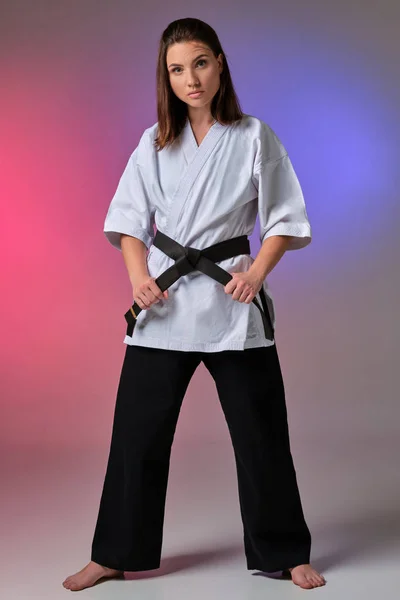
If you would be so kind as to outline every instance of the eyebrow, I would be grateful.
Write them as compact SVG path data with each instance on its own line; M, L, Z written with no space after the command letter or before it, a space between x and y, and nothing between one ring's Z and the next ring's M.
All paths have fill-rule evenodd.
M198 60L199 58L204 57L202 56L208 57L208 55L204 53L195 58L192 62L194 62ZM179 66L179 67L183 66L183 65L176 63L171 63L168 68L174 66Z

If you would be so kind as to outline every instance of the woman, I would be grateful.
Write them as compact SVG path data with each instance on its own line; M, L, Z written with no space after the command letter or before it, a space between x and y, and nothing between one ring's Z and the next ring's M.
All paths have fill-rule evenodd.
M145 130L124 171L106 217L104 231L109 241L122 252L133 290L134 303L127 315L126 352L117 394L110 452L89 564L63 582L64 587L75 591L92 585L102 577L115 577L126 571L157 569L160 564L164 513L170 453L181 404L191 377L201 361L214 378L235 451L247 569L291 572L292 582L306 589L324 585L326 580L309 565L311 537L304 519L290 448L283 382L274 338L275 316L271 295L265 279L286 251L302 248L311 242L311 233L301 189L285 148L268 125L240 110L223 50L213 29L199 19L182 19L171 23L161 37L157 70L158 122ZM255 260L250 255L248 238L259 214L261 248Z

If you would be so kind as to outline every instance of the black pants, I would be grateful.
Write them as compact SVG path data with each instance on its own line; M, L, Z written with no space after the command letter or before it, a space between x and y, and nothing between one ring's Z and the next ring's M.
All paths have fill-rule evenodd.
M240 507L244 533L244 547L248 569L272 572L310 562L311 536L304 517L290 448L284 388L276 346L208 353L168 350L127 345L117 395L109 457L92 546L91 560L108 567L128 571L150 570L160 567L165 505L171 448L182 401L194 371L202 361L214 379L233 445L236 464Z

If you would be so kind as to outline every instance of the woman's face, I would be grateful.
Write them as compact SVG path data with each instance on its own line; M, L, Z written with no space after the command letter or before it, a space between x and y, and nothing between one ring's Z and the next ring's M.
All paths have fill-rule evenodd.
M216 59L210 48L201 42L194 41L188 42L176 43L169 47L166 57L167 67L169 73L169 77L172 89L178 98L193 108L203 108L210 104L220 85L220 75L222 71L222 53ZM187 94L198 91L201 91L198 97L192 97Z

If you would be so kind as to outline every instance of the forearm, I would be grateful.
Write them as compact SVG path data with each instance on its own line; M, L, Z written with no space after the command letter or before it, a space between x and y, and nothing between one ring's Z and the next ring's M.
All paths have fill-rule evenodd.
M128 273L131 284L134 285L135 280L147 275L148 273L146 257L147 251L146 245L139 239L121 233L121 250Z
M250 269L255 274L257 278L263 281L280 260L286 251L292 237L290 236L276 235L278 236L271 236L265 239Z

